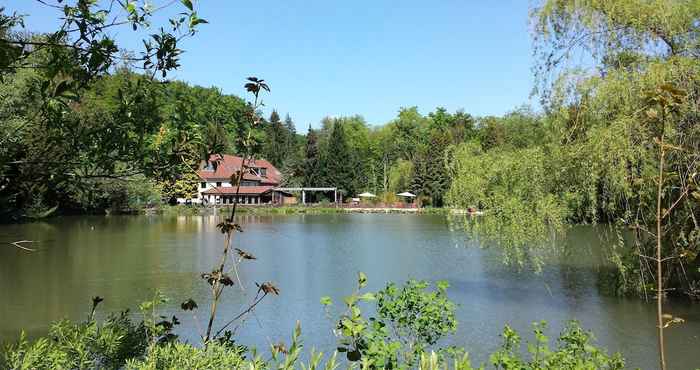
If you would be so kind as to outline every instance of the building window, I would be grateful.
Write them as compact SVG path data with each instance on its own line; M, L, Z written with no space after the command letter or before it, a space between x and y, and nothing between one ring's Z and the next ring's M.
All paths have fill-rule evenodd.
M205 187L206 189L206 182L201 182L200 184L200 188L204 189Z
M259 183L257 181L243 180L245 181L241 181L241 186L245 187L248 186L257 186Z
M216 182L216 187L221 187L222 186L222 182Z
M260 169L260 175L261 177L265 177L267 176L266 174L266 170L268 169L264 168L260 168L259 171Z

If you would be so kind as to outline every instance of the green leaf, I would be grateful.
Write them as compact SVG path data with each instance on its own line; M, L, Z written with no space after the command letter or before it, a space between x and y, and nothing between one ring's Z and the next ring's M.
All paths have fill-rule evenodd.
M325 306L331 305L333 304L332 299L328 296L324 296L320 298L320 303Z
M353 295L351 295L344 298L344 302L345 302L347 306L351 306L356 302L357 298L357 296Z
M360 288L364 288L366 285L367 281L367 277L365 273L361 272L359 272L358 275L358 284Z
M372 293L369 292L359 296L358 299L361 300L368 301L372 301L376 299L375 295Z
M199 18L198 18L192 22L192 26L195 26L199 24L208 24L209 22L207 20Z
M126 8L127 12L131 14L135 14L136 12L136 7L134 3L130 2L128 4L127 2Z
M181 1L185 7L187 7L191 12L193 9L193 5L191 0L181 0Z

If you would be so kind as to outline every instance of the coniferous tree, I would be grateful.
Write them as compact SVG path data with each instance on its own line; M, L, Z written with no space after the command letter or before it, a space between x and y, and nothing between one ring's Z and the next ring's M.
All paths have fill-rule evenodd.
M287 145L288 141L286 132L286 128L282 122L279 115L276 110L273 110L271 114L265 131L266 135L265 142L263 146L263 155L265 159L269 161L275 166L279 168L283 166L287 153Z
M305 142L304 138L296 133L295 125L289 114L287 114L284 121L284 126L286 138L284 153L284 163L281 169L283 176L283 182L285 186L292 187L299 187L304 186L305 178Z
M293 162L298 170L301 170L301 163L303 162L304 144L303 138L299 135L298 135L293 121L289 114L286 114L284 125L286 138L285 157L289 162Z
M324 179L325 185L336 187L345 192L345 194L351 195L355 193L355 176L353 162L353 156L347 140L344 126L341 121L335 121L329 140L327 150L323 161Z
M450 137L449 132L437 129L433 129L430 134L428 144L425 149L419 156L415 165L414 174L412 181L412 188L418 195L429 198L431 205L437 207L443 206L443 197L450 184L450 180L445 163L445 152L450 143Z
M314 186L321 183L321 154L318 141L318 133L310 127L306 137L305 157L303 163L303 186Z
M286 116L284 122L285 127L288 133L290 138L294 138L297 134L295 126L293 121L289 114L286 114Z

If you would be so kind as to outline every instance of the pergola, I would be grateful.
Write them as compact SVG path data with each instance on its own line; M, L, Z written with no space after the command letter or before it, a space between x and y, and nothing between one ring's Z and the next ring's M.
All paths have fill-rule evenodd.
M334 202L337 203L338 201L338 191L336 187L281 187L273 189L276 191L285 192L301 192L302 196L302 204L306 204L306 192L327 192L334 191Z

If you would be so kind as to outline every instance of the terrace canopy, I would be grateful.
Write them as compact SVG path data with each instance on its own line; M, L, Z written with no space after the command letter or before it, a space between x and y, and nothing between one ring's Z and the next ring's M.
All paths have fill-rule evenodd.
M373 194L368 192L365 192L360 194L359 193L358 197L365 198L373 198L377 196Z
M335 187L279 187L274 190L285 192L301 192L302 196L302 204L306 204L306 192L333 192L334 203L338 203L339 199L342 203L342 194L339 198L338 192L342 192L342 190L340 191Z

